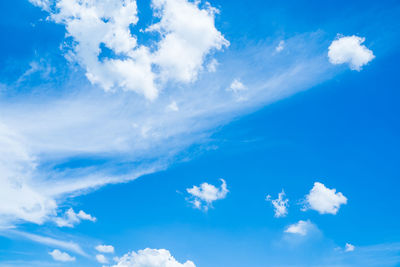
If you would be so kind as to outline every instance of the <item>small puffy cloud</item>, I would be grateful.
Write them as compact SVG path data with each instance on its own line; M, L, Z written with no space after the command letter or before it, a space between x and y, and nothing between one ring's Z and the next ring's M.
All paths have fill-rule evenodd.
M107 258L103 255L101 254L97 254L96 256L96 260L100 263L104 264L108 263L108 262Z
M64 262L69 262L77 260L75 259L77 258L70 256L68 253L64 252L59 251L61 250L56 249L49 253L52 257L54 260Z
M191 261L187 261L184 263L180 263L172 256L168 250L162 249L154 249L146 248L146 249L128 253L121 257L116 259L116 264L111 267L195 267L195 264Z
M301 220L296 223L288 226L285 230L284 232L287 233L294 234L298 235L305 236L317 227L309 220L305 221Z
M240 80L236 79L235 78L228 89L230 91L234 91L232 92L237 93L241 91L247 90L247 88Z
M114 253L114 247L110 245L99 245L95 247L96 250L102 253Z
M327 188L323 183L315 182L313 187L310 191L308 195L305 196L303 211L310 209L318 211L321 214L333 214L335 215L338 211L341 205L347 203L347 198L340 192L336 193L336 189L331 189Z
M360 71L362 67L375 58L374 53L365 46L361 44L365 41L365 37L359 37L354 35L352 36L340 36L330 44L329 48L328 55L330 63L337 65L346 63L350 65L350 69Z
M286 216L288 212L287 210L289 199L285 198L285 193L283 189L282 192L278 194L278 198L276 199L271 199L271 196L267 194L266 201L271 201L272 204L274 208L275 214L274 216L278 218L280 217L284 217Z
M275 49L275 51L279 53L280 52L284 49L285 45L285 42L282 40L281 40L278 45Z
M192 196L187 200L193 204L195 208L207 210L211 206L214 201L225 198L228 192L227 185L224 179L220 179L222 183L220 188L218 188L213 185L207 183L203 183L199 186L194 186L185 190Z
M84 212L85 211L80 210L79 213L75 213L75 211L71 208L65 212L65 213L63 217L59 217L54 219L55 223L60 227L73 227L78 224L83 220L87 220L90 221L95 222L97 219L91 215Z
M355 246L349 243L346 243L345 246L345 252L351 252L355 250Z

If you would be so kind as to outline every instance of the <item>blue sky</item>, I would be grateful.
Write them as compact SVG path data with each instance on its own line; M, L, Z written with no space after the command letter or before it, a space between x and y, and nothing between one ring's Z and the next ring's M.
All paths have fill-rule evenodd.
M0 266L220 267L225 266L279 267L300 266L400 266L399 187L398 153L400 146L398 72L399 20L400 4L396 1L252 1L209 1L167 0L135 1L18 0L0 2L0 28L3 36L0 49Z

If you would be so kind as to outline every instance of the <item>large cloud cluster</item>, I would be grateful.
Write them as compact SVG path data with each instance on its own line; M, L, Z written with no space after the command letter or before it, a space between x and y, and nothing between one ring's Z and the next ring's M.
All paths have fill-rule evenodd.
M155 17L160 21L143 29L138 29L137 24L139 20L136 0L122 0L110 1L98 0L94 1L84 0L63 0L47 1L31 0L32 3L50 12L50 18L56 22L65 25L67 34L70 39L67 58L79 63L86 71L86 76L92 83L100 85L106 91L118 88L134 91L152 100L158 96L160 89L167 81L187 83L195 80L208 54L213 50L219 50L230 44L215 27L214 16L217 10L208 4L201 8L198 2L192 2L185 0L153 0L151 4ZM146 38L155 39L148 45L138 43L138 35L146 35Z

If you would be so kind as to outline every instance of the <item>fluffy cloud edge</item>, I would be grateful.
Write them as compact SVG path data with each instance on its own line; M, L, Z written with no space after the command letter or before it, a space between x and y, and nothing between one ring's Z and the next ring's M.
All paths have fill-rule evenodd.
M328 49L328 54L329 60L333 65L343 64L347 63L351 70L361 71L363 66L367 64L375 58L373 52L364 45L365 39L364 37L359 37L355 35L349 36L344 36L338 35L336 40L332 41Z
M347 204L347 198L340 192L336 193L336 189L329 189L323 184L319 182L315 182L313 187L310 191L305 197L304 204L302 211L306 211L310 209L318 212L321 214L329 214L336 215L339 210L341 205Z

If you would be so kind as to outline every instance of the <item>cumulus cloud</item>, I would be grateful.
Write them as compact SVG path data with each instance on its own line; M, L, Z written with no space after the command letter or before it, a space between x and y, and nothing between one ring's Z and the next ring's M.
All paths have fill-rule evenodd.
M64 252L59 251L61 250L56 249L49 253L52 257L54 260L64 262L69 262L77 260L75 259L77 258L70 256L68 253Z
M193 204L195 208L207 210L211 206L214 201L225 198L228 192L227 185L224 179L220 179L222 183L220 188L218 188L213 185L207 183L203 183L199 186L194 186L185 190L192 196L188 200Z
M301 220L296 223L288 226L285 230L284 232L287 233L294 234L298 235L305 236L317 227L309 220L305 221Z
M78 224L83 220L87 220L90 221L95 222L97 219L89 214L88 214L81 210L77 213L71 208L65 212L64 217L59 217L54 219L55 223L60 227L73 227Z
M355 250L355 246L349 243L346 243L345 246L345 252L351 252Z
M67 58L77 62L85 69L87 78L94 84L100 84L106 91L121 88L125 90L131 90L143 95L149 99L154 99L158 96L160 88L165 82L172 81L186 83L196 80L199 72L202 68L205 57L212 51L221 49L230 44L215 27L214 17L217 10L209 5L201 9L198 3L185 0L154 0L150 3L155 15L160 21L143 30L135 29L136 34L132 34L132 27L135 27L139 19L136 0L96 1L65 0L47 1L31 0L32 3L50 12L50 17L53 21L65 25L68 36L73 39ZM162 38L156 38L151 46L146 46L137 42L138 38L137 34L147 34L152 37L151 33L156 33ZM55 1L55 8L50 7ZM152 47L157 47L154 51Z
M340 192L336 193L336 189L331 189L327 188L323 183L315 182L313 187L310 191L305 197L303 211L310 209L318 211L321 214L337 214L338 210L339 210L340 206L347 203L347 198Z
M187 261L184 263L180 263L172 256L168 250L162 249L153 249L148 248L135 252L131 252L126 254L120 258L117 259L117 263L111 267L195 267L195 264L191 261Z
M338 38L332 42L329 47L328 56L331 63L336 65L346 63L350 65L350 69L360 71L362 67L375 58L374 53L361 43L364 43L365 39L364 37L359 37L354 35L352 36L338 36Z
M288 212L287 210L289 199L285 198L285 193L283 189L282 192L278 194L278 198L276 199L271 199L271 195L267 195L266 200L271 202L274 208L275 213L274 216L278 218L280 217L284 217L286 216Z
M114 253L114 247L110 245L99 245L95 247L96 250L102 253Z

